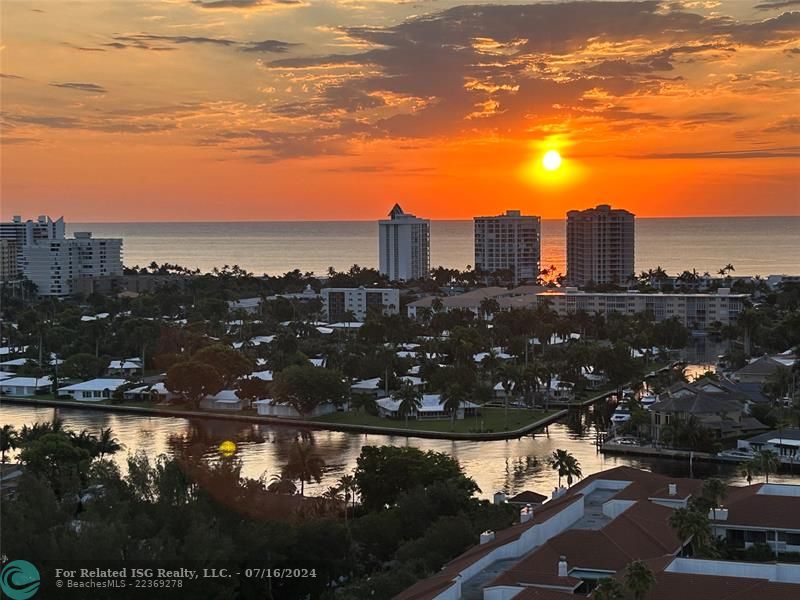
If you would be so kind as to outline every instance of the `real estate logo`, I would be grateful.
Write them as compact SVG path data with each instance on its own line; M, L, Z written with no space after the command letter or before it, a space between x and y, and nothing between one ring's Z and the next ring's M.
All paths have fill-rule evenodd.
M12 600L26 600L33 597L39 591L40 581L40 574L37 568L30 562L23 560L17 560L7 563L0 572L0 588L5 595Z

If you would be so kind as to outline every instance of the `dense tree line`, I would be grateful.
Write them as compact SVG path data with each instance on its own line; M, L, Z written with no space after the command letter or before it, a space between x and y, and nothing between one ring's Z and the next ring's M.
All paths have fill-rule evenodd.
M9 556L28 556L38 560L107 561L169 561L213 568L223 564L242 571L245 567L302 568L316 570L313 578L262 581L238 579L232 582L207 579L195 598L326 598L335 599L388 598L414 582L437 571L444 563L475 543L481 530L506 527L514 520L513 510L474 498L477 486L448 455L411 448L364 447L355 472L320 497L309 498L263 479L244 478L236 455L224 455L211 462L175 445L175 456L150 459L143 454L128 456L126 474L104 456L120 448L102 444L100 437L114 437L110 431L99 437L66 431L57 423L41 424L18 434L19 459L27 468L14 497L0 505L3 526L2 552ZM286 481L316 481L323 465L309 442L294 442L281 477Z

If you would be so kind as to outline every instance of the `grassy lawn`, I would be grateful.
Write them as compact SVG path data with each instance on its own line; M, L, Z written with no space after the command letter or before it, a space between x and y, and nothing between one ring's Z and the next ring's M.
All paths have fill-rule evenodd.
M553 414L556 410L517 409L509 408L508 413L508 425L506 429L505 411L501 408L483 408L479 417L468 417L462 420L456 420L454 428L449 419L435 420L408 420L408 430L420 431L469 433L480 432L497 432L517 429ZM318 417L312 421L332 423L342 423L380 427L406 428L405 420L389 419L360 412L338 412Z

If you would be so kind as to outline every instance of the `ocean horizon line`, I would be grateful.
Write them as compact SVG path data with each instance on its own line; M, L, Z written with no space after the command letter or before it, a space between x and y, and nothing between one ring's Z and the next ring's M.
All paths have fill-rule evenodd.
M156 224L174 225L189 224L244 224L267 223L285 224L308 223L374 223L380 219L283 219L269 220L257 219L255 220L135 220L117 221L95 220L90 221L80 220L73 221L67 220L67 225L101 224L106 225ZM636 221L653 220L701 220L734 219L800 219L800 214L795 215L726 215L686 216L636 216ZM429 218L428 221L446 223L458 223L471 222L474 218L443 219ZM565 218L542 218L541 221L558 222L566 222ZM479 216L491 216L489 215L475 215Z

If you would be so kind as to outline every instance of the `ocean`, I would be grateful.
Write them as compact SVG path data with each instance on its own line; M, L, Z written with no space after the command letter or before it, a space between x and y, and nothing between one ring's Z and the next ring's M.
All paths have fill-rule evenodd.
M130 266L166 262L204 271L225 265L237 265L256 274L276 275L295 269L322 274L330 267L342 270L356 264L366 267L377 267L377 224L372 221L269 222L93 223L88 224L68 223L68 232L91 231L95 237L123 237L124 264ZM670 274L695 269L700 273L707 271L713 274L730 262L735 266L735 275L800 274L800 217L709 217L705 218L641 218L636 221L636 268L637 272L660 266ZM462 269L473 263L473 221L431 221L431 265ZM565 220L542 220L542 266L555 265L560 272L565 272Z

